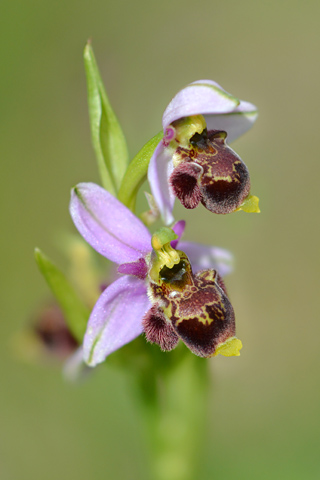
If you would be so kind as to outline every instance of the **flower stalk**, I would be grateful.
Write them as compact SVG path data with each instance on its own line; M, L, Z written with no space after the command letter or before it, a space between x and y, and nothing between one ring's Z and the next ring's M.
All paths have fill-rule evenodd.
M163 357L156 348L149 345L149 362L132 377L131 387L135 393L134 398L142 421L148 455L148 463L149 477L153 480L196 480L199 476L199 470L201 466L206 437L206 420L208 412L210 387L210 382L208 364L205 360L190 354L182 344L168 356Z

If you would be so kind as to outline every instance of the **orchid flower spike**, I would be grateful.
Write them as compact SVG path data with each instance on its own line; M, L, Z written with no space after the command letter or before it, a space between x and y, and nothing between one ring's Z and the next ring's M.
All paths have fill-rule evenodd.
M158 205L164 221L168 225L174 221L172 213L175 196L187 209L194 209L200 202L213 213L224 214L239 210L259 212L258 198L250 195L250 179L248 169L241 159L228 145L226 139L231 142L247 131L257 119L257 108L251 103L240 100L227 92L215 82L210 80L198 80L179 91L166 108L162 119L164 135L163 139L158 145L150 161L148 175L152 193Z
M225 291L221 277L231 271L231 255L225 250L189 242L180 242L180 238L185 228L185 221L177 222L171 230L165 226L152 236L140 220L116 198L99 186L92 183L81 183L72 190L70 209L72 218L78 230L89 244L101 254L118 265L118 272L123 275L104 290L93 309L89 319L83 343L83 357L88 366L94 366L104 361L107 356L145 331L148 340L159 344L163 350L170 350L175 347L180 338L195 354L206 357L220 353L224 355L238 355L242 344L235 336L234 313ZM179 242L179 250L175 249Z

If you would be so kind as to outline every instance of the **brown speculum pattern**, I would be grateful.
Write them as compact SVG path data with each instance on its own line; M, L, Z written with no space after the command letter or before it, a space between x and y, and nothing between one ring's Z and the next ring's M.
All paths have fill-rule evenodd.
M174 170L170 178L170 182L174 193L185 207L191 209L196 207L200 202L209 210L214 213L221 214L231 213L239 207L248 195L250 190L250 179L247 167L241 159L225 142L227 136L227 132L214 130L207 132L206 128L201 134L195 134L190 140L190 148L177 147L174 156Z
M179 251L180 263L171 268L163 267L159 275L159 283L151 282L149 286L149 294L154 306L148 311L143 320L143 324L147 339L151 342L159 344L162 350L172 350L176 345L180 337L193 353L201 357L209 357L213 355L217 346L235 335L235 318L233 308L227 296L223 281L215 270L203 271L193 275L188 258L183 252Z

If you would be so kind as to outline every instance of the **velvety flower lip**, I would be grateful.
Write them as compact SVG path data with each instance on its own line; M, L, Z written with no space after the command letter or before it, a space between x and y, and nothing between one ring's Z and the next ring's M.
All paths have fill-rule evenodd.
M151 190L166 225L170 225L174 220L172 213L174 201L174 197L169 179L173 171L173 151L170 147L170 142L174 136L173 122L190 116L203 115L208 131L227 131L227 141L231 142L249 130L257 118L257 108L249 102L240 100L227 92L217 83L211 80L199 80L188 85L177 93L165 110L162 121L164 133L164 137L157 147L150 161L148 175Z
M91 367L103 362L108 355L134 339L143 332L142 319L145 314L152 306L147 294L147 266L146 259L151 251L151 234L139 219L117 199L98 185L91 183L80 183L71 192L70 212L73 220L80 233L93 248L110 260L118 264L118 272L124 274L103 291L92 311L88 323L83 343L83 359ZM201 246L191 242L181 242L179 246L193 259L193 267L196 272L207 267L221 270L222 275L228 272L228 252L207 246ZM172 226L179 239L175 241L175 247L182 236L185 226L185 221L181 221Z

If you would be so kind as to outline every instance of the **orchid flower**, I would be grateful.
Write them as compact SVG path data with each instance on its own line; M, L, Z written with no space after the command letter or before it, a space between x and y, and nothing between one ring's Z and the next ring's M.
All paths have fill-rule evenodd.
M235 338L234 316L232 307L226 295L224 286L220 276L229 273L230 269L231 256L227 251L189 242L179 242L185 226L183 221L177 222L172 229L164 227L152 236L146 227L130 210L103 188L93 183L80 183L72 190L70 208L71 215L75 225L86 241L99 253L118 265L118 272L123 275L105 289L94 307L89 319L83 343L83 357L88 366L94 366L104 361L107 356L141 334L144 330L149 341L158 343L164 351L174 348L180 337L195 354L202 356L210 356L220 353L228 356L239 355L241 341ZM212 345L201 348L199 337L192 346L192 334L190 330L195 320L190 317L191 303L197 305L200 326L209 325L209 334L205 335L206 341L213 336ZM170 307L180 310L178 319L174 318L169 311ZM219 331L212 332L213 324L217 325ZM224 314L226 322L223 326ZM212 321L215 314L216 322ZM179 250L174 250L179 245Z
M155 150L149 164L148 177L152 192L165 222L169 226L174 220L172 213L175 195L185 207L190 209L194 208L201 202L206 208L215 213L223 214L242 209L246 211L259 211L257 197L250 196L250 178L247 168L241 159L226 143L226 139L231 142L247 131L257 119L257 109L253 104L238 99L224 90L220 85L210 80L199 80L182 89L171 101L165 110L162 121L164 137Z

